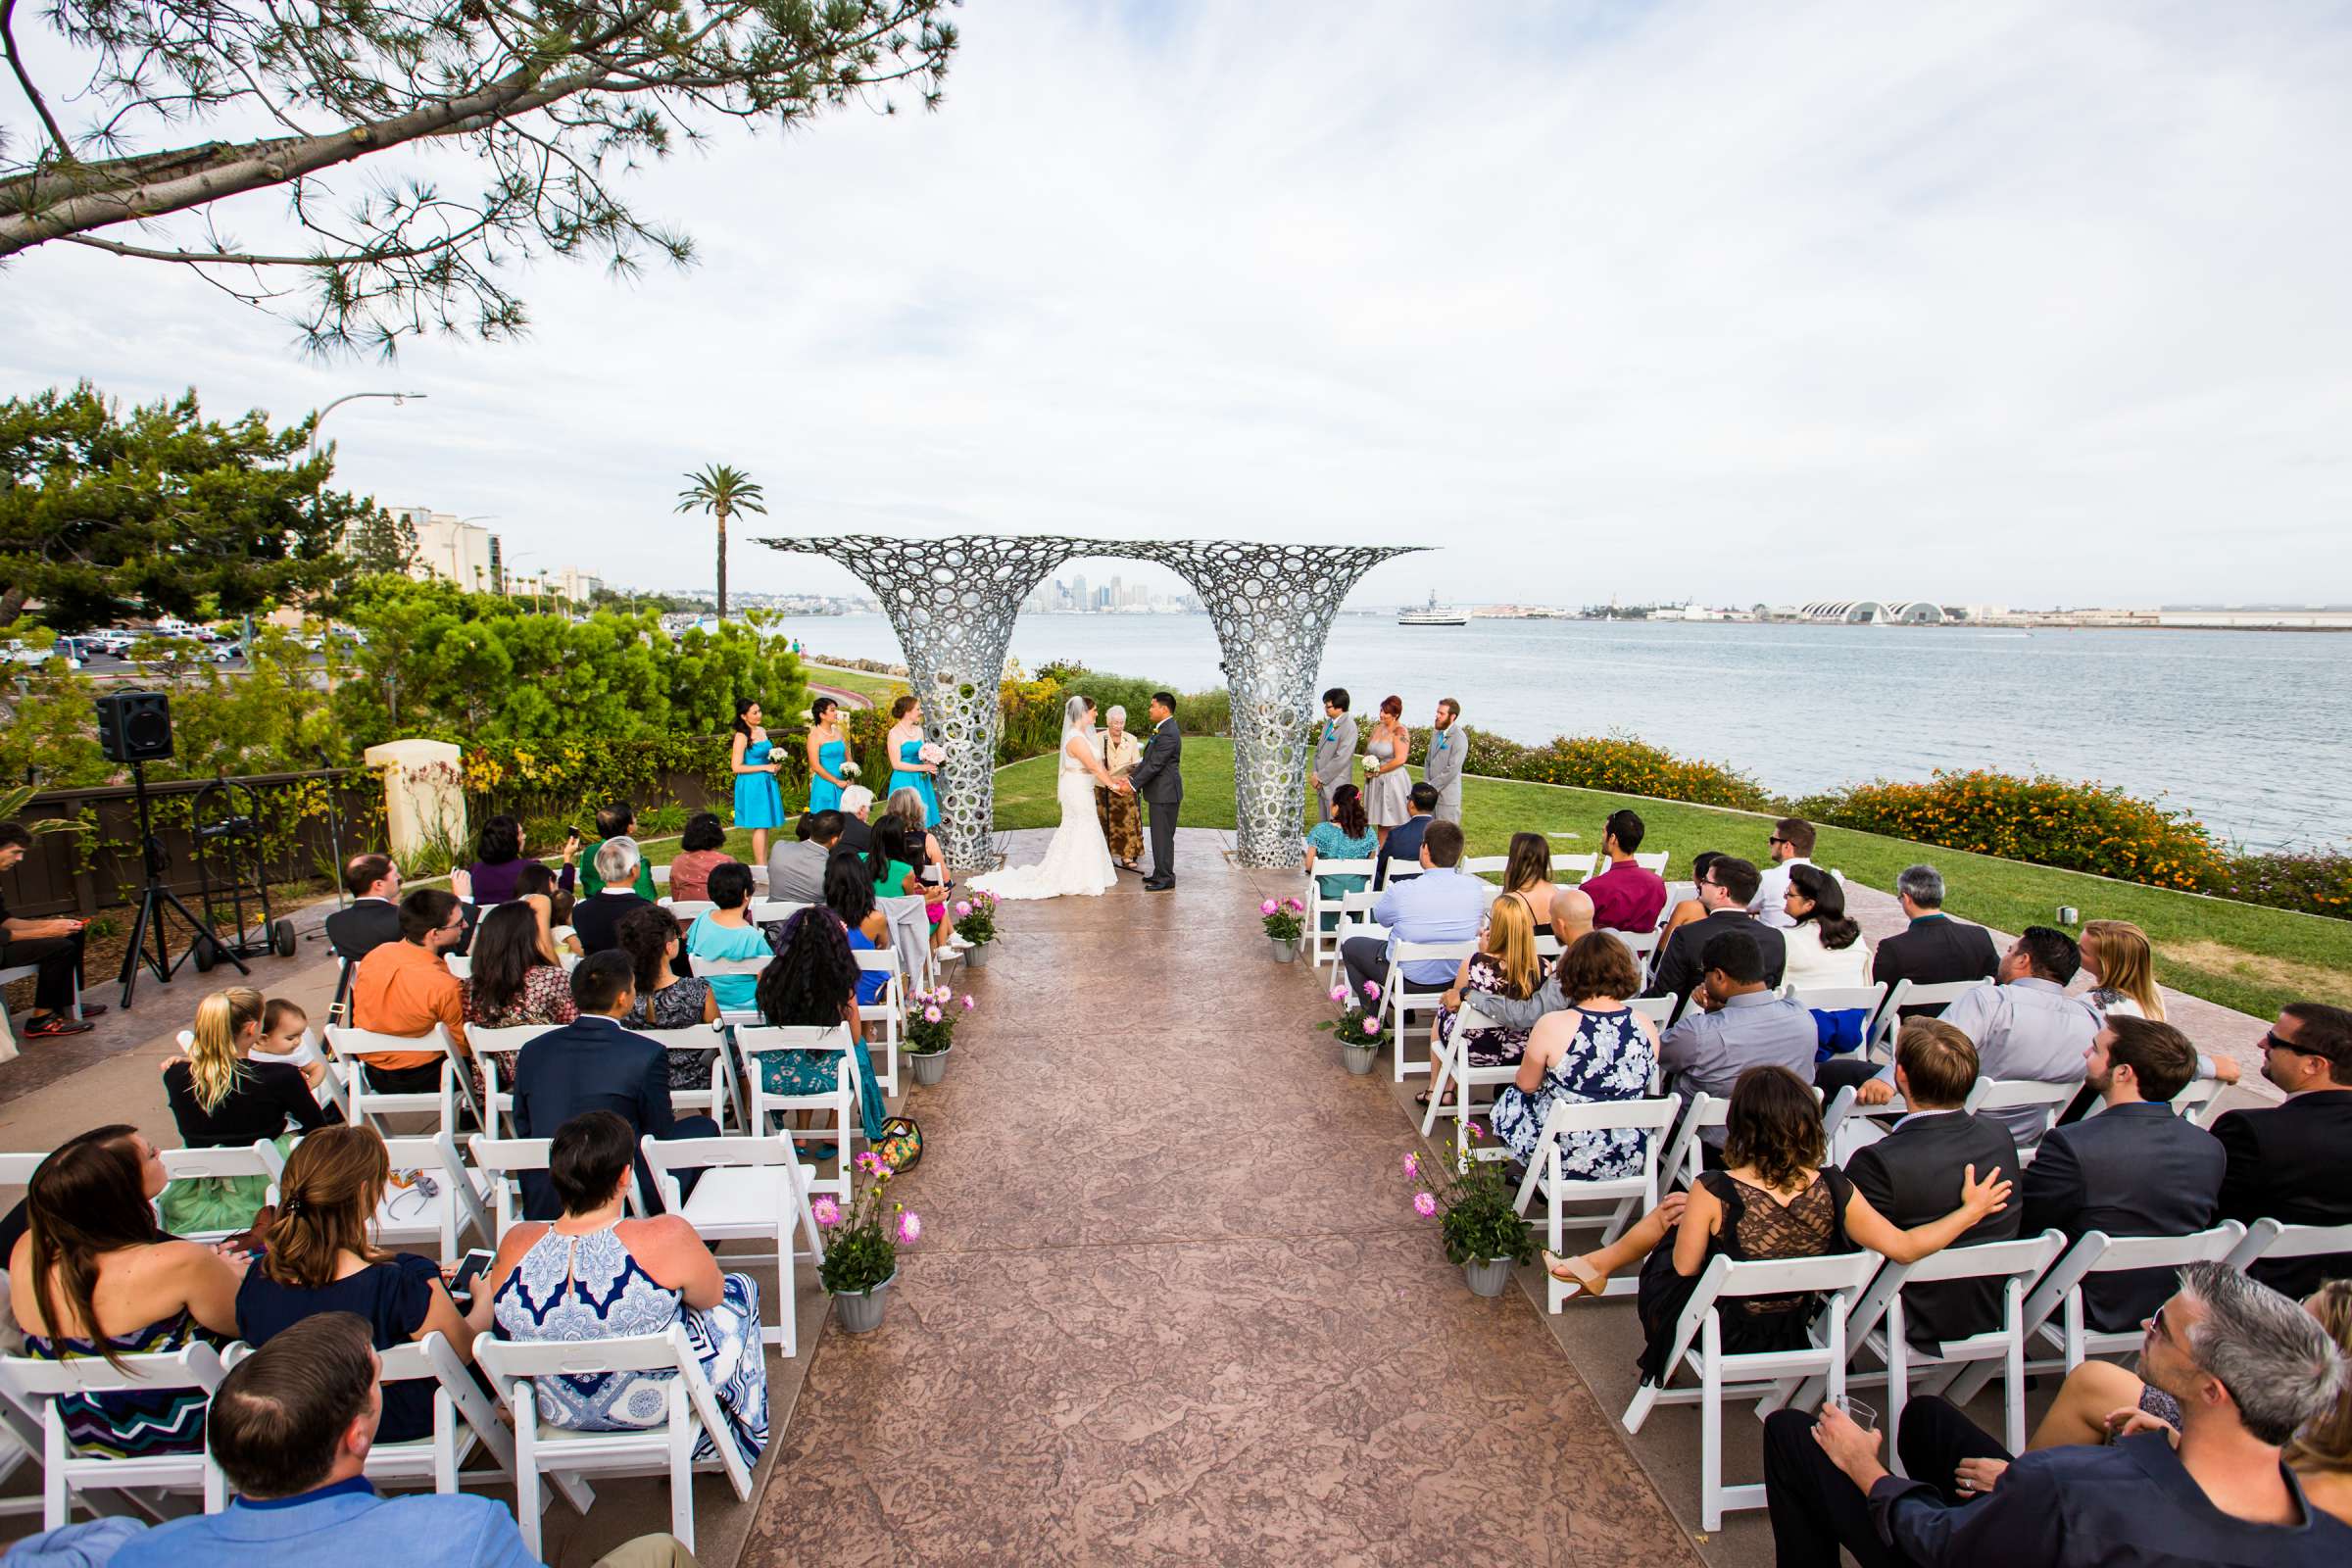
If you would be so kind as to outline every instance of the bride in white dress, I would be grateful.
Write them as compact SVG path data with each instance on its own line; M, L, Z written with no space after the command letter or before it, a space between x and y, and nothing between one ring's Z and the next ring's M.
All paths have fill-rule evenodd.
M1074 696L1067 702L1059 755L1057 792L1062 818L1042 859L1031 864L1009 867L972 879L968 886L1013 902L1043 900L1065 895L1099 896L1114 885L1116 873L1097 812L1095 791L1098 784L1115 788L1113 779L1094 757L1094 702L1084 696Z

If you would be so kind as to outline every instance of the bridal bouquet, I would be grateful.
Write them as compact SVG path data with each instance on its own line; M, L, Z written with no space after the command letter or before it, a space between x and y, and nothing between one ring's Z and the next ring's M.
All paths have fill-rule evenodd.
M925 741L918 750L918 760L927 763L937 764L943 762L945 758L944 748L937 743Z
M958 1013L971 1011L976 1004L969 993L958 999L944 985L930 991L914 991L909 996L905 1049L911 1054L921 1055L946 1051L951 1047Z
M985 946L996 937L995 919L1000 902L996 895L985 891L972 891L967 899L957 901L954 906L956 933L976 946Z
M845 761L838 770L840 776L846 779L856 779L861 774L858 763Z
M1265 934L1276 941L1296 942L1301 937L1305 905L1296 897L1286 897L1280 900L1268 899L1261 903L1259 909Z

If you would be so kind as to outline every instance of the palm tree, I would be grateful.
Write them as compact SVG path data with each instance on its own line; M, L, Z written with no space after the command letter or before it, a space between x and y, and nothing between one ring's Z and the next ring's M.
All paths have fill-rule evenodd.
M765 514L762 489L745 473L729 466L713 464L698 473L687 473L691 487L681 492L677 512L686 513L701 509L713 514L717 524L716 584L717 618L723 624L726 614L726 561L728 517L737 512Z

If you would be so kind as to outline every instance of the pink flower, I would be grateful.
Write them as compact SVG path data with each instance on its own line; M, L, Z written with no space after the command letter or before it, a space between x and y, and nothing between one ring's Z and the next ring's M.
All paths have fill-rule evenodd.
M921 1223L917 1212L904 1211L898 1215L897 1240L900 1245L913 1245L919 1240L921 1233Z
M961 1000L961 1005L965 1011L972 1010L976 1004L974 998L967 994Z
M955 905L954 912L958 919L968 916L972 910L972 904L968 901L959 901Z
M1345 985L1334 985L1329 994L1330 1000L1335 1004L1344 1004L1348 999L1348 993Z
M1381 1032L1381 1019L1376 1015L1365 1017L1363 1024L1364 1031L1367 1035L1376 1036Z
M938 1005L934 1004L926 1006L922 1015L925 1021L932 1023L942 1022L943 1015Z
M1261 915L1272 915L1277 912L1278 905L1273 899L1267 899L1259 906Z
M1303 912L1305 906L1302 902L1293 897L1283 899L1283 907L1287 912L1299 913Z
M838 1203L830 1195L820 1195L812 1200L811 1207L813 1218L821 1228L831 1228L840 1223L841 1215Z
M1425 1218L1434 1216L1437 1208L1437 1202L1433 1195L1425 1191L1416 1193L1412 1200L1415 1211Z
M853 1162L858 1169L868 1174L879 1174L888 1169L887 1163L878 1155L868 1151L856 1155Z
M1362 984L1362 991L1367 1000L1378 1001L1382 994L1382 989L1378 982L1367 981Z
M1419 1171L1417 1152L1407 1152L1402 1157L1403 1172L1409 1177L1417 1176Z

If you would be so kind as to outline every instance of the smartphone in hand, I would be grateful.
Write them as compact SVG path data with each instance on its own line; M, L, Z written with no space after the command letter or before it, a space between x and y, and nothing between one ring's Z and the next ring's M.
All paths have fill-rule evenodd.
M466 1252L460 1262L448 1285L450 1296L462 1305L469 1303L474 1285L485 1273L494 1260L494 1251L476 1249Z

